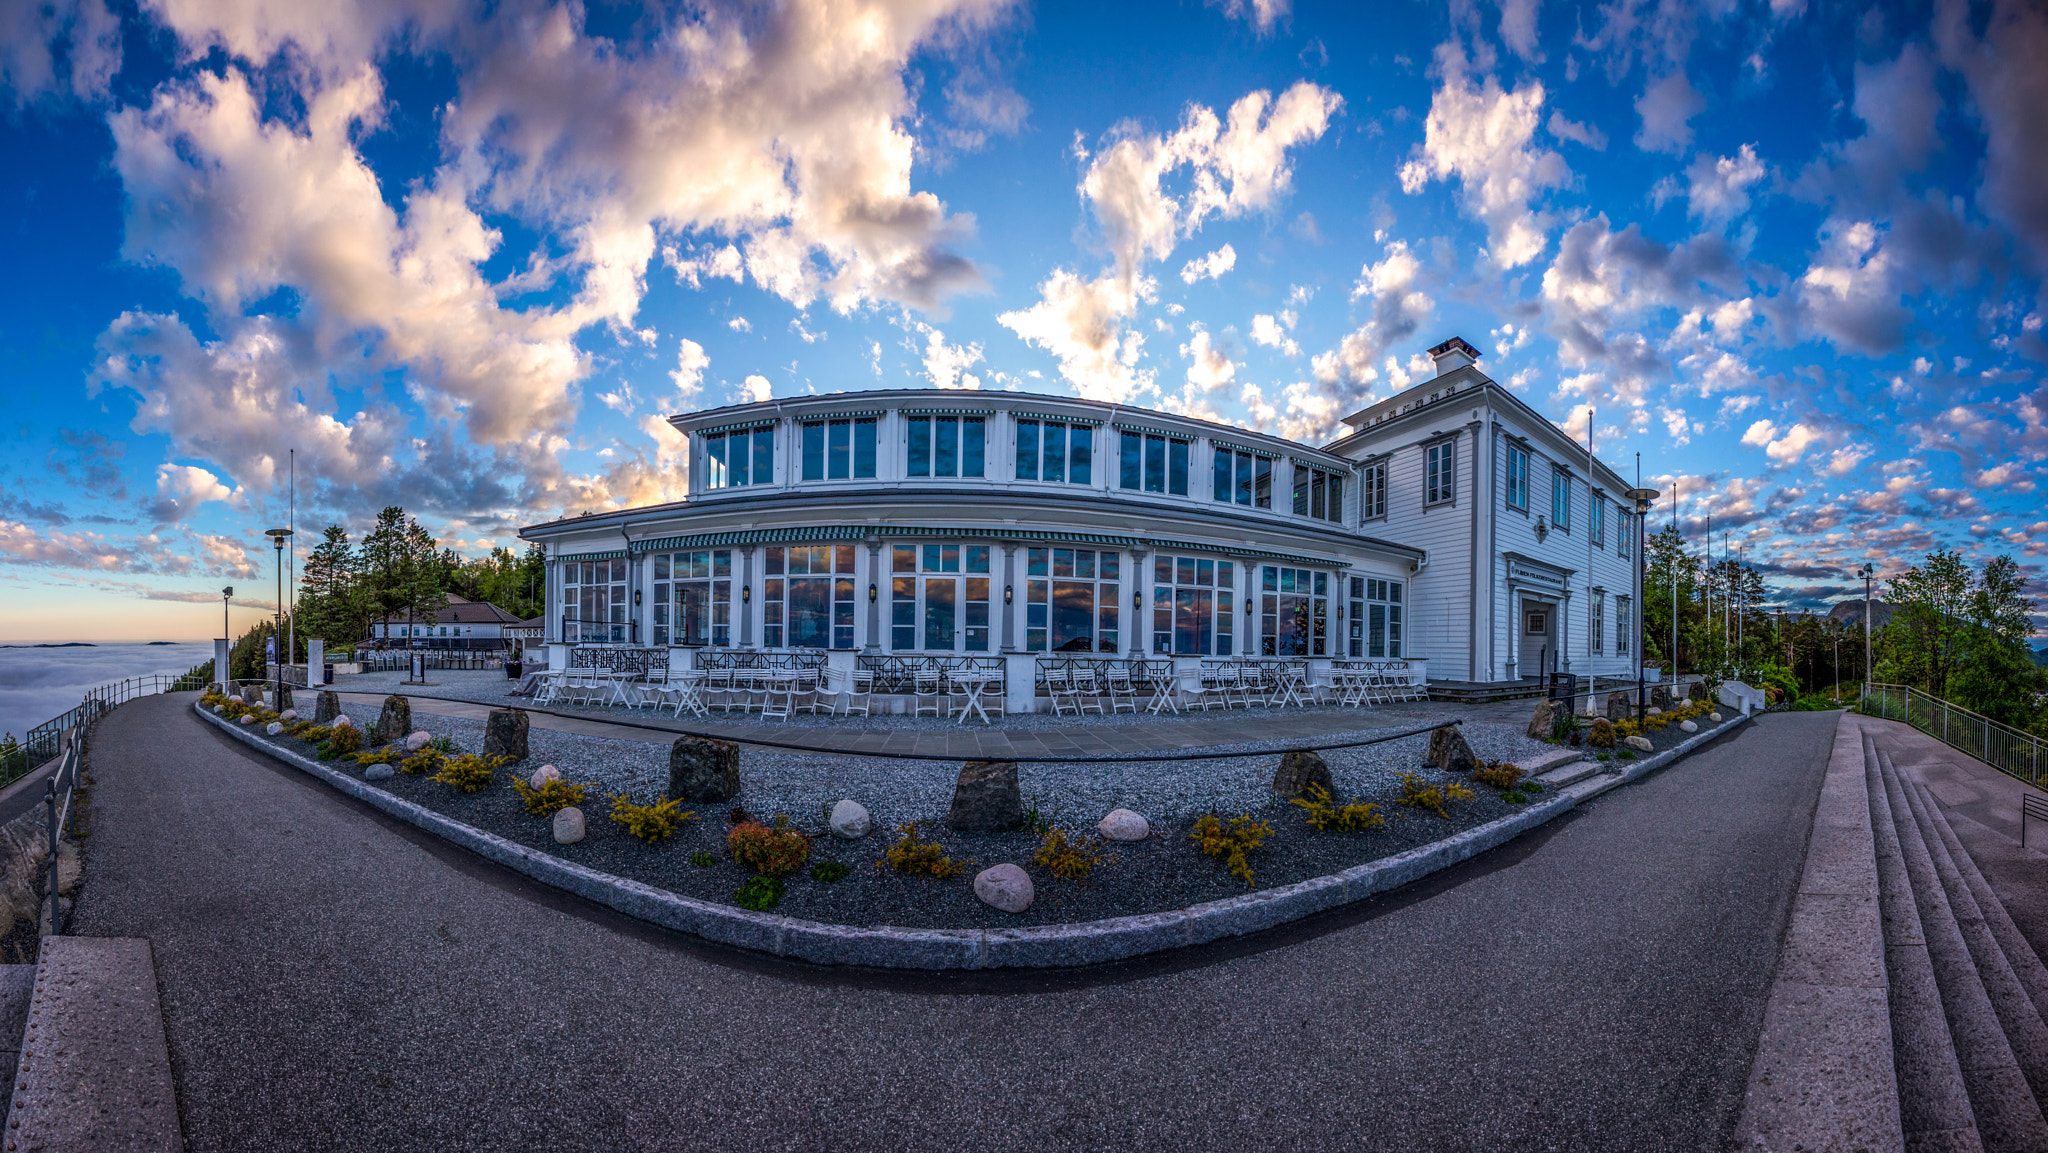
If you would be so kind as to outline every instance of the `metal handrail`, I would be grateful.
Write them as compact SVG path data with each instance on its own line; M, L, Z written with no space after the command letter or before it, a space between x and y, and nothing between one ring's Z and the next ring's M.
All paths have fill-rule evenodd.
M1859 699L1859 709L1867 714L1904 722L2020 781L2040 789L2045 742L2040 738L1935 697L1917 688L1865 681Z

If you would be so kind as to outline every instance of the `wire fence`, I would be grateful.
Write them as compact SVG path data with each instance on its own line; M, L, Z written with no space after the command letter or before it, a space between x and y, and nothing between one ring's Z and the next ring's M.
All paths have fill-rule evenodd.
M2044 740L1911 687L1867 682L1863 684L1859 708L1864 713L1905 723L2013 777L2038 788L2044 760Z

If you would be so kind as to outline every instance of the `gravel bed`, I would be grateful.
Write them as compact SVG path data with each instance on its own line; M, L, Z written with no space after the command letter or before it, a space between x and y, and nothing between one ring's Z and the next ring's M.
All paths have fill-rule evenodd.
M1153 834L1142 842L1099 845L1108 858L1084 881L1062 880L1030 862L1039 838L1028 831L983 835L960 834L943 827L955 771L949 763L742 752L742 807L759 818L782 814L812 838L811 862L842 861L853 871L839 883L814 882L803 870L788 878L778 913L827 923L932 928L992 928L1072 922L1177 909L1250 891L1195 848L1187 833L1203 812L1253 815L1273 830L1250 860L1260 890L1310 879L1420 846L1518 811L1494 789L1472 783L1474 798L1453 804L1449 819L1396 803L1400 771L1416 771L1427 781L1447 777L1420 764L1428 738L1422 736L1326 754L1340 795L1379 803L1386 823L1365 833L1323 833L1307 827L1304 812L1270 793L1273 753L1213 761L1161 760L1129 765L1025 765L1019 771L1027 806L1070 832L1090 833L1103 812L1120 804L1147 815ZM529 759L476 795L403 773L378 786L465 823L582 865L696 898L729 904L750 873L731 860L725 844L729 806L703 806L668 844L642 845L609 820L605 794L621 790L649 800L666 784L666 746L531 729ZM569 780L595 784L584 804L589 834L574 846L554 843L548 818L525 815L508 779L546 763L556 764ZM882 863L896 826L914 819L964 869L945 880L902 876ZM980 868L1007 861L1023 865L1034 881L1038 900L1024 915L1001 914L974 897L970 879ZM1511 759L1547 747L1505 724L1465 725L1468 738L1483 759ZM858 842L833 836L825 821L825 807L849 795L869 807L877 830ZM415 725L475 752L484 728L478 721L415 713ZM344 710L366 728L376 720L377 708L350 704ZM1688 737L1673 727L1650 738L1660 751ZM310 756L313 746L281 735L267 740ZM360 780L363 768L339 759L329 766ZM709 852L717 863L700 868L688 859Z

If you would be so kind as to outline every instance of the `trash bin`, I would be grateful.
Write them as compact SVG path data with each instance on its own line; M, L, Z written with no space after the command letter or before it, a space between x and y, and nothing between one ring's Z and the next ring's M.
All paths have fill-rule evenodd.
M506 675L508 679L519 679L523 672L523 662L515 659L506 661L504 665Z
M333 685L335 676L334 664L330 662L323 664L322 685Z

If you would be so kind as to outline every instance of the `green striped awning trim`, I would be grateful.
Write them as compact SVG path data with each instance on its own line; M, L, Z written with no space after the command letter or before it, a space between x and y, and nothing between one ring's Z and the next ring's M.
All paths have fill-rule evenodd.
M627 550L612 550L608 551L564 555L553 559L564 562L605 561L623 558L628 555Z
M1169 539L1031 529L1019 526L904 526L831 525L731 531L645 539L631 542L634 553L767 544L864 542L871 534L885 544L907 539L940 538L992 540L1025 544L1075 544L1111 548L1171 552L1199 552L1231 557L1281 561L1340 569L1352 566L1349 561L1236 546Z
M707 436L736 431L748 431L758 428L771 426L777 423L779 418L769 417L742 421L696 430L695 435Z
M1095 426L1100 426L1104 421L1093 417L1028 411L1016 411L1012 413L1013 419Z
M929 415L966 417L971 416L987 417L993 414L994 409L958 408L946 407L948 408L905 408L899 411L907 416Z
M1197 434L1186 432L1177 432L1157 427L1119 421L1112 424L1115 429L1140 435L1148 435L1183 441L1191 441L1196 439Z
M857 411L818 413L800 418L801 423L810 424L839 420L869 418L885 415L887 410L858 410Z
M1276 451L1243 445L1218 439L1213 442L1217 448L1240 452L1257 457L1272 460L1280 459L1282 454Z

